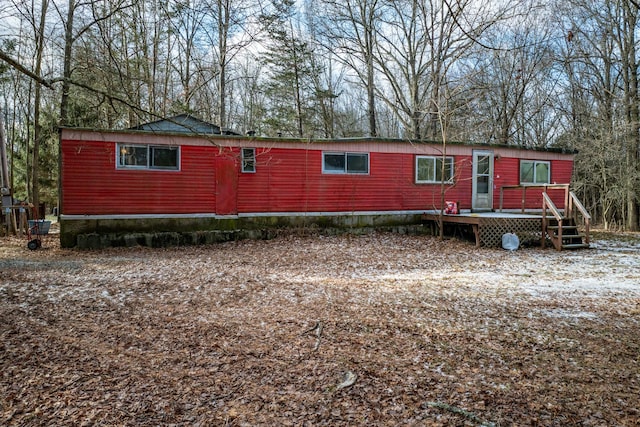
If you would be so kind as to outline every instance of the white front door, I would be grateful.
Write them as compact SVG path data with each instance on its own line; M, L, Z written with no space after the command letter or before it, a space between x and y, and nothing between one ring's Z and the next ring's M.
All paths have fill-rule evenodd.
M493 209L493 161L494 159L492 151L473 151L472 184L472 211L485 211Z

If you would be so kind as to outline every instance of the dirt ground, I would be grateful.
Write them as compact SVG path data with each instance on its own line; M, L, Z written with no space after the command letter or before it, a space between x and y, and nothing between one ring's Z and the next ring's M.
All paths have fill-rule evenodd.
M53 238L44 241L42 250L28 251L24 240L0 238L0 424L14 426L88 425L351 426L514 426L640 426L640 235L597 235L591 250L559 253L551 249L527 248L513 252L475 247L471 242L382 233L360 236L286 236L268 241L241 241L211 246L162 249L125 248L86 252L60 249Z

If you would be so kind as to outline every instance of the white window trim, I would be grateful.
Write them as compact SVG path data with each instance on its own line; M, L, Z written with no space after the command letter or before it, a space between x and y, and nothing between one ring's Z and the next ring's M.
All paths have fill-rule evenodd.
M156 171L175 172L181 170L181 150L180 146L168 146L148 144L140 144L116 143L116 160L115 164L117 169L134 170L147 170ZM143 148L147 150L147 165L129 165L121 164L121 157L120 159L121 149L122 146L130 147ZM157 167L151 166L152 156L152 148L167 149L175 149L177 152L177 156L176 160L177 164L175 168L171 167Z
M435 180L420 180L418 177L418 165L419 159L430 159L434 161L434 170L435 172L436 161L442 159L442 156L437 156L417 155L415 159L415 184L439 184L443 182L433 178ZM451 162L451 174L449 178L444 181L445 184L451 184L454 182L455 170L455 160L453 156L446 156L445 161Z
M322 174L339 175L343 175L347 174L352 175L370 175L370 153L366 152L338 152L328 151L326 152L322 152ZM367 163L366 172L358 172L348 171L347 168L348 163L347 159L348 155L366 156ZM345 159L345 166L344 170L340 171L332 170L327 170L325 164L325 155L343 155Z
M520 185L540 185L549 184L551 181L551 161L535 160L520 160L519 170L518 170ZM533 168L534 174L532 182L520 181L522 168L523 163L533 163ZM537 182L536 178L537 168L537 164L547 164L548 168L547 169L548 173L546 182Z
M256 165L256 149L252 147L243 147L245 148L241 148L241 169L242 173L256 173L257 168ZM252 152L251 163L252 161L252 167L251 169L245 168L245 150L251 150Z

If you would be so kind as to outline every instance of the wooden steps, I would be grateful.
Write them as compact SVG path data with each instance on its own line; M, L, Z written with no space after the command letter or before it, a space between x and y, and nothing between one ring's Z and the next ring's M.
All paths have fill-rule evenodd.
M579 244L563 244L562 247L563 250L584 249L588 249L590 246L590 245L585 243L581 243Z
M589 243L590 239L589 234L591 217L583 205L574 192L570 191L566 188L564 208L562 212L557 208L545 190L542 194L543 198L542 245L544 247L548 236L557 251L566 250L583 249L591 247ZM578 218L582 218L582 233L577 225Z
M570 250L585 249L590 247L589 243L586 242L586 234L580 232L578 227L572 218L564 218L560 221L551 219L546 227L546 233L557 250ZM559 221L563 225L559 226Z

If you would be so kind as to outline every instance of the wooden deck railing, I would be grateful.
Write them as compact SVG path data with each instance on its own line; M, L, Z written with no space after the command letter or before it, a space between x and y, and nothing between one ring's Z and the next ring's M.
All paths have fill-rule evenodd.
M565 191L565 195L564 199L565 205L563 208L567 206L569 202L569 188L570 184L526 184L522 185L509 185L500 187L500 192L499 211L502 212L503 208L504 190L513 190L520 189L522 190L521 201L521 212L524 213L526 208L526 196L527 190L532 188L543 189L543 193L547 193L547 190L552 189L560 189Z
M573 191L569 191L570 184L527 184L523 185L512 185L500 187L500 213L503 209L504 193L505 190L522 190L521 203L521 212L524 213L526 209L526 200L527 190L534 188L542 189L543 202L542 206L543 226L543 234L542 245L545 246L545 237L549 232L547 218L549 211L558 223L558 229L557 233L552 240L556 249L561 250L563 238L563 220L567 227L576 228L580 221L580 215L582 218L582 227L584 230L584 243L588 246L590 242L590 227L591 217L584 206ZM554 189L559 190L564 190L564 206L557 207L547 192ZM573 219L573 224L568 220Z

